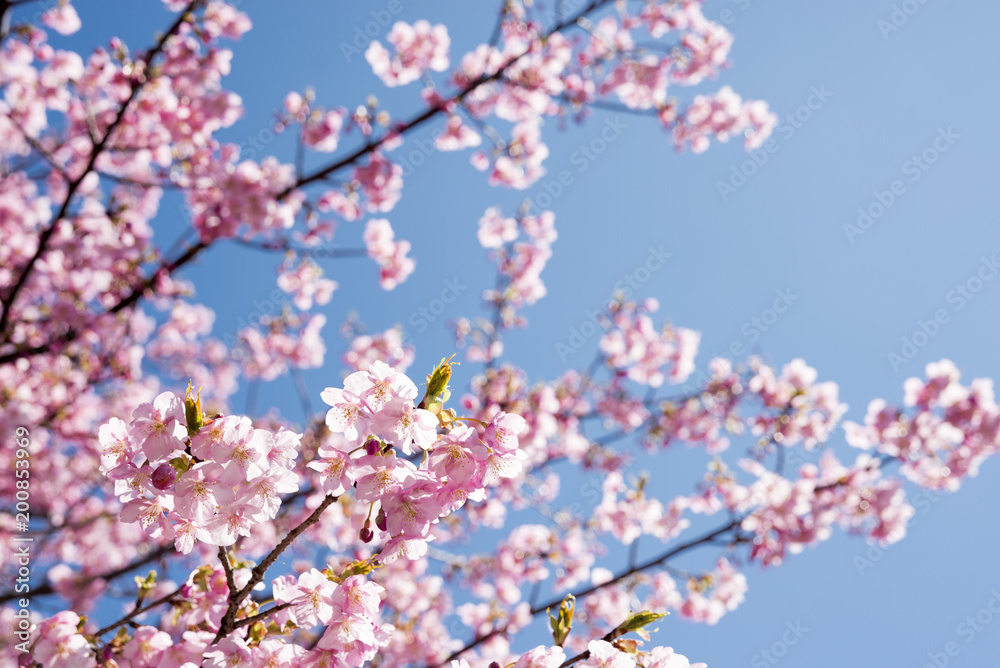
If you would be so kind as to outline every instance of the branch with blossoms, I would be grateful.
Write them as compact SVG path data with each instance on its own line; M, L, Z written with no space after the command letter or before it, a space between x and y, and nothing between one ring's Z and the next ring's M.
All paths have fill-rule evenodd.
M370 200L367 209L387 212L398 198L399 177L397 167L384 160L379 150L399 142L404 135L449 110L457 103L469 109L468 97L478 97L484 87L501 78L518 86L538 78L529 73L538 49L559 50L558 59L562 62L569 44L563 40L554 45L553 38L578 25L591 25L583 19L609 3L605 0L590 3L574 15L546 29L535 23L525 25L521 22L525 17L504 13L500 25L507 46L503 52L491 47L496 66L486 65L477 76L469 74L472 61L466 63L465 72L452 77L459 88L448 98L442 98L436 93L431 94L432 106L408 121L391 125L391 130L377 139L368 139L362 146L341 159L301 177L272 194L280 205L277 215L258 222L243 221L249 230L261 233L277 227L275 223L286 225L303 203L299 189L327 178L336 172L351 166L370 154L375 154L367 167L357 167L347 193L328 191L319 198L319 210L332 210L352 221L361 211L356 188ZM131 90L100 142L96 144L82 173L70 183L60 212L44 231L37 247L4 300L3 325L10 318L15 300L39 258L44 253L55 226L65 215L76 190L95 165L115 129L127 116L129 105L148 81L141 74L169 41L173 34L195 19L192 13L203 3L193 2L187 5L176 22L142 61L123 60L122 69L133 76ZM377 42L369 49L368 58L387 85L406 84L426 69L442 70L448 59L440 47L447 47L447 39L440 26L429 33L416 33L400 28L390 36L400 54L392 58ZM201 240L173 260L164 260L153 276L168 275L186 264L218 238L234 238L240 222L220 220L214 204L206 211L204 194L217 203L220 193L195 191L204 187L195 180L174 180L169 185L193 189L190 201ZM343 112L311 108L306 98L293 94L286 102L287 116L278 127L297 122L301 125L303 141L315 151L334 151L338 144L337 135L343 128ZM676 58L664 59L657 64L658 74L649 93L630 106L647 107L662 98L667 82L672 77L680 84L697 83L718 66L720 52L712 51L691 58L708 58L693 71L680 72L675 66ZM224 12L220 3L212 3L205 17L205 33L234 36L249 27L245 17ZM81 333L71 329L46 344L4 353L1 359L7 361L48 352L77 338ZM508 155L496 158L497 172L490 178L504 180L513 175L525 156L515 156L509 151L520 142L521 149L530 150L525 140L517 139L505 149ZM476 143L479 136L453 123L458 118L452 115L448 132L456 132L457 142L452 145L442 139L438 141L440 150L452 150ZM249 185L242 177L235 179L230 175L207 173L203 175L210 189L245 188ZM595 66L618 52L606 49L607 38L598 32L589 48L594 50L584 62ZM391 247L387 254L369 251L373 257L393 272L408 273L407 264L398 257L398 250ZM132 290L110 313L131 306L154 280L150 277ZM650 30L656 37L665 33L670 21L666 14L646 16ZM530 91L530 101L535 107L551 93L567 86L567 82L550 82L545 90ZM723 141L732 133L753 126L733 116L725 130L713 129ZM351 122L366 135L371 135L370 113L354 114ZM768 121L754 137L753 144L762 141L774 121ZM266 165L260 176L270 174L283 180L285 172ZM490 105L478 101L474 112L481 117L491 109ZM601 30L617 30L609 18L601 22ZM491 93L491 104L503 104L503 96ZM705 25L698 29L714 35L717 27ZM508 92L514 102L520 96L515 87ZM563 74L575 82L583 73ZM614 92L614 85L607 84L603 93ZM162 76L170 76L169 68L162 67ZM497 110L500 118L507 118L508 112ZM519 114L520 127L529 128ZM704 144L704 135L699 135L698 146ZM696 41L688 40L686 48L692 48ZM577 106L590 100L575 99ZM310 227L310 235L322 229ZM406 49L415 49L413 54L402 53ZM712 117L718 121L721 113L715 112ZM125 147L115 146L116 151L126 151ZM394 284L401 278L395 277L388 284ZM381 179L378 185L369 178ZM628 88L635 88L629 79ZM617 77L625 76L615 70Z
M174 15L149 49L135 54L118 38L84 58L57 45L81 26L71 1L44 10L39 27L25 20L18 2L0 1L0 15L10 20L0 42L0 236L0 433L31 433L22 450L31 457L33 565L46 576L30 583L32 596L54 596L66 610L45 618L31 610L21 643L0 644L0 656L42 665L412 665L617 666L689 666L686 657L652 643L642 626L666 613L710 625L738 607L748 590L743 564L773 565L830 537L836 527L881 543L898 542L912 513L903 485L954 490L997 450L1000 416L988 381L962 385L955 366L943 361L905 384L904 409L873 401L863 424L844 424L848 445L870 451L843 465L826 447L845 412L836 387L799 359L776 369L755 356L740 364L712 359L704 379L673 395L693 374L701 335L683 327L655 322L660 304L616 295L595 325L598 354L589 366L539 381L504 358L504 338L527 326L527 310L547 294L543 273L557 239L554 211L485 209L477 233L498 278L483 294L484 316L459 316L451 326L466 362L483 366L456 398L451 357L429 371L423 396L406 372L417 354L398 328L372 333L349 321L344 380L321 392L327 414L316 421L303 372L326 361L325 307L340 290L320 262L366 254L383 289L395 289L417 269L402 223L388 219L402 195L403 169L395 153L415 131L433 128L435 151L464 151L492 186L523 191L545 175L545 121L582 121L601 108L654 117L677 149L698 153L740 135L747 150L760 146L777 121L764 102L744 99L727 86L682 103L675 92L721 76L733 41L727 30L704 17L700 2L557 2L554 13L537 3L503 2L488 40L453 60L446 26L398 22L364 53L374 75L388 88L420 84L419 107L407 115L393 113L372 96L350 110L320 102L312 90L290 92L272 118L274 131L296 136L291 159L250 156L216 138L244 112L239 96L223 87L235 42L251 27L250 17L222 0L164 0ZM214 312L197 302L183 270L224 243L281 254L269 309L227 338L213 337ZM240 416L229 405L241 381L256 386L288 375L296 385L306 426L276 415ZM661 499L654 471L678 444L705 450L707 469L691 488ZM169 248L153 236L165 190L184 200L191 224ZM103 626L81 616L131 594L121 578L154 562L130 608ZM524 650L517 634L555 605L552 642ZM0 539L8 548L18 528L12 517L0 515ZM683 571L672 562L696 554L711 557ZM15 478L0 480L0 490L13 498ZM582 483L576 497L559 491L569 481ZM609 548L624 555L624 567L605 559ZM20 455L0 450L11 471Z

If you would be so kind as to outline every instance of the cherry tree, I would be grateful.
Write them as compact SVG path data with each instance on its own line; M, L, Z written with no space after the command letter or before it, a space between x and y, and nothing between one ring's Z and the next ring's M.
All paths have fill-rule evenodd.
M384 87L412 87L417 113L400 116L371 99L320 101L311 90L291 91L280 101L275 128L295 138L295 157L247 156L215 135L239 122L243 101L223 85L233 54L229 47L252 27L251 17L223 0L147 0L151 12L166 8L164 30L139 49L116 38L84 55L58 48L59 37L81 29L80 17L68 0L36 11L30 0L0 0L0 373L1 497L0 538L4 570L1 654L9 664L53 666L461 666L685 668L684 639L652 630L665 613L712 625L743 602L751 566L771 567L842 530L885 545L902 539L912 511L906 486L954 491L997 449L1000 414L988 379L963 384L954 365L943 360L905 383L901 406L873 400L862 423L845 422L837 387L798 358L776 369L755 356L739 364L715 358L695 378L698 332L657 322L657 301L617 298L608 305L595 358L589 365L540 381L504 359L503 333L527 326L528 309L547 295L542 275L553 251L557 212L484 206L476 235L497 277L482 293L482 311L450 322L455 344L435 367L407 376L416 354L398 329L355 335L313 412L301 371L325 366L328 328L317 308L344 297L325 272L340 258L363 255L375 263L380 287L391 291L419 268L390 219L405 179L395 153L417 129L432 128L438 152L462 152L491 185L521 191L540 180L549 154L542 130L607 109L648 117L680 151L699 153L737 136L749 151L762 145L778 121L765 102L744 99L730 88L685 97L682 89L722 76L733 36L703 15L700 1L502 3L486 41L464 55L453 54L446 25L398 22L363 54ZM274 251L277 289L291 298L285 308L242 329L232 343L212 337L214 312L199 301L183 268L227 243ZM296 382L311 419L241 415L229 405L241 382L251 387L288 375ZM676 443L706 451L706 474L671 496L654 493L641 464L661 466ZM183 198L191 225L178 239L154 238L154 224L170 197ZM839 429L858 455L841 462L826 445ZM639 559L639 541L660 546L654 557ZM702 561L695 571L676 566L694 554Z

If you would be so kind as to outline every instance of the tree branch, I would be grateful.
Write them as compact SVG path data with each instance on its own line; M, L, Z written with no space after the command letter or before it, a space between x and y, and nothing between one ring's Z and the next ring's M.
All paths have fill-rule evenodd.
M284 197L294 190L323 179L335 172L355 162L362 157L376 150L392 137L401 135L422 125L444 111L447 104L442 104L428 109L375 140L368 142L347 156L311 174L299 178L295 184L279 195L279 199ZM507 70L523 57L530 54L536 42L543 42L554 34L575 26L578 21L602 6L610 4L611 0L592 0L589 4L572 17L559 22L540 38L532 42L532 46L507 61L493 73L481 75L450 97L452 101L460 100L481 86L501 78Z
M267 610L259 612L256 614L237 621L234 624L234 630L244 626L251 625L259 621L262 621L273 614L292 606L294 604L287 602L278 604Z
M741 519L735 519L727 524L688 542L682 544L660 555L640 564L631 567L606 582L588 587L572 593L575 598L580 599L599 590L619 582L638 573L663 565L670 559L695 547L712 542L716 538L738 527ZM494 628L493 630L471 641L462 648L454 652L443 661L430 668L439 668L449 663L463 654L490 639L505 632L504 628ZM530 615L535 616L561 603L570 594L565 594L549 601L531 608Z
M162 604L170 601L180 593L181 587L172 592L141 607L138 607L130 613L116 622L105 627L93 634L94 637L99 637L127 623L136 617Z
M219 546L218 555L223 567L225 573L227 584L230 594L230 601L237 591L232 565L230 562L227 548L224 546Z
M211 645L214 645L237 628L236 616L240 606L256 585L262 582L268 569L287 548L293 543L295 539L310 527L318 522L325 509L337 501L338 497L327 495L310 516L292 530L288 534L251 572L251 577L244 587L237 592L231 590L228 607L222 619L219 630Z
M145 556L116 569L103 574L89 576L90 581L101 579L109 581L159 559L175 549L172 543L161 546ZM55 594L55 590L51 584L43 584L36 586L31 586L30 591L32 596L43 596ZM0 596L0 604L24 596L13 592L8 592Z

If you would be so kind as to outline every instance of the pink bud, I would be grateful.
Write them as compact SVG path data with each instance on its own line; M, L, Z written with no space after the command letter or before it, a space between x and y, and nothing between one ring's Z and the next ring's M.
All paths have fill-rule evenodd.
M170 464L164 463L157 467L152 474L150 480L154 487L159 490L163 491L172 487L176 480L176 472Z

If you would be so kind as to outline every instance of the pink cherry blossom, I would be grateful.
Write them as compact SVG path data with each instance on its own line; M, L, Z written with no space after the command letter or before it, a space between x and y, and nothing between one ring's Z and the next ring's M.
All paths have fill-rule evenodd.
M450 41L446 27L441 24L433 25L424 20L419 20L412 25L396 21L387 39L395 48L396 54L391 56L380 42L372 41L365 53L366 59L372 67L375 74L380 77L385 84L390 87L408 84L418 79L423 72L432 70L440 72L446 70L449 64L448 52Z
M41 19L43 23L62 35L70 35L75 33L82 27L82 23L74 7L66 0L61 0L58 5L50 9L43 13Z

